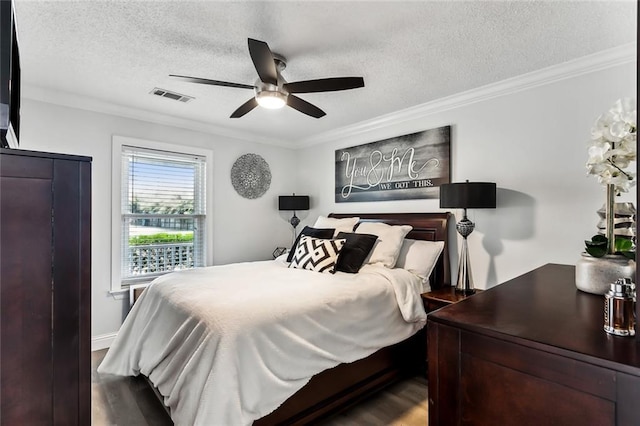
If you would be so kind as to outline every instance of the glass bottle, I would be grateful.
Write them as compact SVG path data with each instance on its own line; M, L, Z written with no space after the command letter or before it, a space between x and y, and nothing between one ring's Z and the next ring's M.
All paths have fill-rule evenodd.
M635 336L635 304L636 300L635 293L635 285L627 278L621 278L614 283L610 284L610 290L605 294L604 313L604 330L608 333L620 336Z

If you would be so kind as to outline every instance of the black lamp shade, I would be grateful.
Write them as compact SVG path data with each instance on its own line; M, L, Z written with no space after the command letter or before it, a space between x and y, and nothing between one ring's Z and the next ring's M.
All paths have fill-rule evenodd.
M496 184L487 182L467 182L460 183L452 183L440 185L440 208L496 208Z
M284 211L298 211L309 210L309 196L303 196L294 195L290 196L279 196L279 210Z

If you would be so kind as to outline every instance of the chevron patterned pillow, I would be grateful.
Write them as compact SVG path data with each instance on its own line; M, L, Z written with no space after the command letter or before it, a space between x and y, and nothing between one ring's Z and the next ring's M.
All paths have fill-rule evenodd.
M308 236L302 236L295 248L295 252L289 267L294 268L323 272L335 273L335 267L337 260L339 254L347 239L321 239Z

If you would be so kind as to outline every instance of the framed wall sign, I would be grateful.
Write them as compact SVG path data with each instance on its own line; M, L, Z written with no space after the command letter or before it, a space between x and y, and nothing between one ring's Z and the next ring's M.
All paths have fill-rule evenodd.
M443 183L450 183L450 147L451 125L437 128L348 148L335 150L335 202L346 202L380 201L439 198L439 186Z

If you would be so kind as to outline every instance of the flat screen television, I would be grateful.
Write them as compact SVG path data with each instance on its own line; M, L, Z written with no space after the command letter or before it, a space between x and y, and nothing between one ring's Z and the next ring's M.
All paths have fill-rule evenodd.
M13 4L13 0L7 1L1 0L0 5L0 126L0 147L15 148L19 147L20 125L20 64L15 15Z

